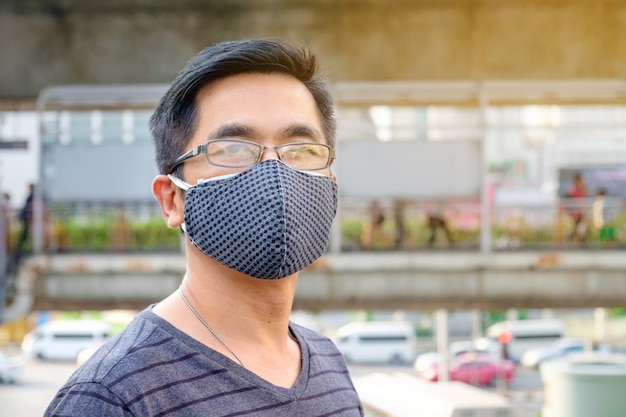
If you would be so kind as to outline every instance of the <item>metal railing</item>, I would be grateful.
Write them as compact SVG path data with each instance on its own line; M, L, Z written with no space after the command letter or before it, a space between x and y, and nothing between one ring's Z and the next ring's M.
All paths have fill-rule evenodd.
M451 200L434 203L421 200L381 201L379 205L382 216L373 222L371 201L351 200L341 202L334 226L340 230L333 237L341 242L332 246L343 251L480 250L481 206L478 200ZM169 229L162 218L159 206L152 201L95 203L87 202L58 203L45 206L43 212L42 248L45 253L79 252L96 252L179 251L181 247L181 232L177 229ZM607 201L604 209L607 215L603 229L593 223L593 203L591 199L587 201L562 200L552 205L515 206L495 205L491 207L491 247L493 251L530 249L535 250L617 248L626 248L626 203L618 200ZM11 217L9 251L14 250L22 226L15 212ZM577 227L573 213L582 213L583 222ZM31 236L24 247L25 251L31 251L33 246Z
M33 237L41 235L43 252L48 253L81 252L99 252L176 251L180 250L180 230L167 228L163 220L159 206L153 201L137 201L135 202L82 202L58 203L44 206L43 213L42 230L37 234L33 229L37 224L31 224L31 233L26 243L20 246L19 237L24 225L17 220L17 216L12 216L10 239L10 252L31 252L34 246Z
M341 250L394 250L455 249L480 250L481 220L481 206L479 201L448 200L435 203L415 200L399 202L379 203L385 219L377 225L372 219L371 202L343 202L338 220L341 225ZM593 199L583 201L577 200L562 200L552 204L526 206L492 205L490 217L491 250L515 250L530 249L534 250L614 248L626 248L626 206L622 200L606 200L604 207L604 227L594 223ZM580 223L576 223L576 214L582 216Z

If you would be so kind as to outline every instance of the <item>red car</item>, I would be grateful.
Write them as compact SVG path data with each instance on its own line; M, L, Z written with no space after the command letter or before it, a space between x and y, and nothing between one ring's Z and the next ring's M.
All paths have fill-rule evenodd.
M513 379L515 371L515 366L513 362L509 360L504 360L500 365L500 360L491 356L485 355L468 353L459 356L452 360L449 366L449 380L459 381L474 385L494 385L501 369L507 383ZM432 382L438 381L439 377L439 366L436 362L418 376Z

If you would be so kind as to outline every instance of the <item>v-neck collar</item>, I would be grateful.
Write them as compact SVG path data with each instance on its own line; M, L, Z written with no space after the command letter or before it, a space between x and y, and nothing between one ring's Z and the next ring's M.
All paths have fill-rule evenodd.
M297 330L290 322L289 326L290 336L300 345L301 359L301 367L299 375L291 388L280 387L262 378L221 353L203 344L174 326L164 319L152 312L152 308L149 308L144 317L151 321L161 329L175 336L177 340L186 345L193 350L197 351L238 377L242 378L252 385L288 399L297 400L302 397L308 385L310 373L310 352L308 344L297 331Z

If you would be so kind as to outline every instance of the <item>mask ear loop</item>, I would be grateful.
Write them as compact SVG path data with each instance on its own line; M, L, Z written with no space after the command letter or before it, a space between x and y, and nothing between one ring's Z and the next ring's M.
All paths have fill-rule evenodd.
M191 185L180 179L170 174L167 174L167 177L180 189L185 192L190 188L192 187ZM186 234L187 234L186 227L185 223L183 221L180 226L181 230Z
M192 187L193 186L180 179L170 174L167 174L167 177L179 188L184 191L187 191L188 189Z
M315 176L324 177L328 177L330 176L323 173L318 172L314 171L300 170L298 171L308 175Z

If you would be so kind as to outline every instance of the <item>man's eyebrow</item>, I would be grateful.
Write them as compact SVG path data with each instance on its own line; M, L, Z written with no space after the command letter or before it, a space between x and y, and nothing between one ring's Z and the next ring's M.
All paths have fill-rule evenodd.
M219 127L210 134L208 138L209 140L221 138L229 138L234 137L251 138L254 136L254 132L252 128L248 126L236 123L230 123Z
M289 126L284 132L285 137L289 138L294 137L301 137L313 139L320 141L322 141L323 137L321 133L315 128L305 124L295 124Z
M231 138L236 137L250 139L255 138L255 130L250 126L238 123L228 123L218 128L209 134L208 140L223 138ZM306 124L297 123L287 127L281 135L285 138L295 138L293 137L307 138L318 141L323 141L323 136L319 130Z

